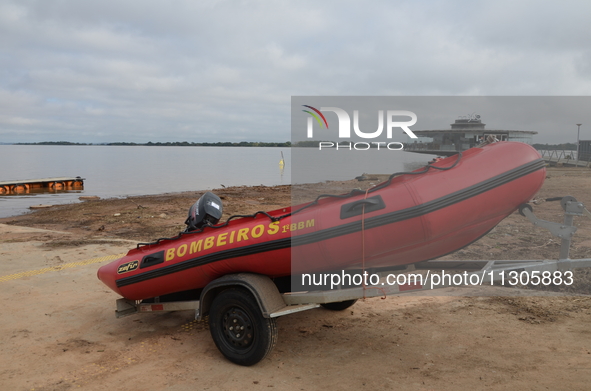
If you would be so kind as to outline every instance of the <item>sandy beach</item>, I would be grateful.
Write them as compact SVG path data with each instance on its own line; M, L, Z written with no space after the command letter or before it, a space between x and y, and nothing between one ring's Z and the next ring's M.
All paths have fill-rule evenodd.
M481 297L457 297L438 292L439 296L412 295L362 300L343 313L317 309L278 318L279 341L271 355L257 365L246 368L229 363L215 347L205 323L193 321L193 312L135 315L116 320L114 313L116 295L96 279L96 269L141 242L176 235L184 226L187 210L203 192L189 192L118 199L95 200L38 210L25 215L0 219L0 298L4 306L0 328L4 339L0 347L0 390L187 390L191 389L232 390L404 389L409 390L506 389L587 389L591 378L591 298L576 295L591 293L589 271L577 271L573 286L538 298L512 288L492 287ZM560 242L515 212L478 242L445 257L445 259L557 259ZM591 209L591 169L550 168L533 210L540 219L562 222L563 212L558 202L543 202L546 198L572 195ZM215 188L224 203L224 216L270 210L291 204L291 186ZM591 218L576 217L577 230L571 249L571 259L591 256ZM382 177L365 181L332 182L304 188L302 200L327 191L342 192L353 187L369 187Z

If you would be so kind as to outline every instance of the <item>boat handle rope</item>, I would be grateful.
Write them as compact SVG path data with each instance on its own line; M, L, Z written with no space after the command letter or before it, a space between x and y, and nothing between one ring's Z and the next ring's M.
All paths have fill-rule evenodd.
M200 233L203 232L205 227L213 228L217 229L222 228L227 226L231 220L238 218L255 218L259 214L267 216L272 222L279 221L279 218L272 216L266 212L262 211L258 211L253 214L249 215L233 215L228 218L223 224L218 225L214 225L207 221L203 228L198 229L189 231L187 230L181 232L177 235L173 237L163 238L159 238L152 242L142 243L137 243L136 249L138 249L142 246L155 245L159 244L162 241L167 241L176 240L182 237L183 235Z
M444 171L452 169L459 163L462 157L462 153L458 152L456 161L450 167L437 167L429 163L420 171L400 172L392 173L386 181L373 187L369 188L365 191L358 189L352 189L349 193L337 195L331 194L324 194L320 195L313 201L295 211L276 217L269 214L263 211L258 211L250 215L232 215L222 224L218 225L214 225L208 222L200 229L189 231L186 230L173 237L163 238L159 238L152 242L137 243L136 250L143 246L157 245L162 241L170 241L179 239L184 235L201 233L207 227L216 229L226 227L230 221L236 218L255 218L259 213L269 218L272 222L279 221L285 218L300 212L307 208L317 204L321 198L348 198L365 193L365 199L367 199L368 194L388 186L395 177L403 175L419 175L427 173L430 169L434 169ZM365 209L365 205L363 205L363 212ZM363 226L363 217L362 224Z
M374 192L390 185L392 180L397 176L406 175L419 175L427 173L431 168L434 169L444 171L452 169L459 163L462 157L462 153L458 152L456 161L450 167L439 167L427 164L422 171L397 172L390 175L388 179L384 182L368 189L367 192ZM363 190L357 189L353 189L350 193L340 195L326 194L319 195L315 200L297 210L278 217L279 220L300 212L309 207L317 204L320 199L329 197L336 198L347 198L365 193Z

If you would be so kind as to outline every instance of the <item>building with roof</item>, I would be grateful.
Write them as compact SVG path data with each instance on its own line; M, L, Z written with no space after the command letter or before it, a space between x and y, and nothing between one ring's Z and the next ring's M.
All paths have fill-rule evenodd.
M501 141L518 141L532 145L533 137L538 132L532 131L508 130L486 129L486 124L482 123L481 119L479 115L473 115L460 117L451 125L451 129L443 130L412 130L419 138L413 142L405 144L404 150L412 152L448 156L454 155L458 152L466 150L475 146L486 140L488 136L492 136Z

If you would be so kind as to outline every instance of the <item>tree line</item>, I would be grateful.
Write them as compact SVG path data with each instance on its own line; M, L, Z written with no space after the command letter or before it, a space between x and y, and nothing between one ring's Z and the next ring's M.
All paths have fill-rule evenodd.
M92 145L121 146L191 146L236 147L291 147L291 142L249 142L245 141L239 142L200 142L202 143L182 141L184 142L150 142L144 143L122 142L98 143L79 143L63 141L51 142L22 143L16 143L13 145Z
M44 141L46 142L22 143L14 143L13 145L94 145L121 146L191 146L224 147L313 147L318 147L319 141L301 141L292 145L291 141L283 142L249 142L245 141L237 142L190 142L186 141L178 142L151 142L144 143L122 142L96 143L82 143L63 141ZM532 146L538 150L577 150L576 143L546 144L535 143Z

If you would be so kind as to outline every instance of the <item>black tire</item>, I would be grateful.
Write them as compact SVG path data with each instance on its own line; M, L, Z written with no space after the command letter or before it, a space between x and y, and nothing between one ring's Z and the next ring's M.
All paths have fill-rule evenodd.
M230 288L218 294L213 301L209 314L209 324L212 337L217 347L226 358L236 364L246 366L254 365L265 358L273 348L277 340L277 329L275 319L264 318L256 301L250 292L242 289Z
M352 300L348 300L340 302L327 303L321 304L321 306L329 310L336 311L341 311L346 309L350 307L356 303L358 299L354 299Z

